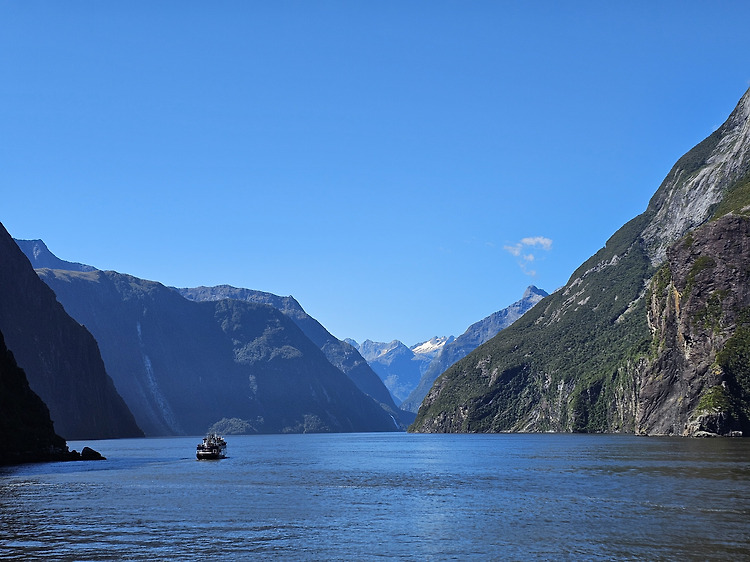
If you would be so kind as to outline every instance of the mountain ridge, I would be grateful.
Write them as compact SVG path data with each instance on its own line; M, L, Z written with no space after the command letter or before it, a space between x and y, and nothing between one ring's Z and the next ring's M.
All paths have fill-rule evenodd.
M414 414L400 410L393 401L392 397L379 378L356 350L349 345L336 339L315 319L307 314L297 300L290 296L284 297L261 291L234 287L225 284L212 287L178 288L170 288L183 297L193 301L212 301L228 299L267 304L280 311L292 320L321 350L332 364L347 375L361 391L375 399L387 413L399 420L400 428L405 429L414 420ZM15 240L37 269L56 269L86 273L101 271L92 266L63 260L52 253L42 240Z
M508 306L491 314L469 326L464 333L445 345L430 364L423 374L418 385L407 398L401 406L405 409L416 412L435 381L445 370L482 344L510 326L548 294L534 285L530 285L525 290L522 298Z

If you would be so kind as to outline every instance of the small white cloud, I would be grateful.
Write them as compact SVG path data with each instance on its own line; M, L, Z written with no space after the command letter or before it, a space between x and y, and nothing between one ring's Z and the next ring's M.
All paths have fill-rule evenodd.
M526 267L537 260L536 256L532 253L523 253L526 248L537 248L546 251L550 251L552 247L553 241L545 236L540 236L522 238L518 243L511 245L503 245L504 250L516 257L522 257L518 263L524 273L531 276L535 276L537 272Z
M516 256L520 255L521 251L521 244L518 244L514 246L510 246L506 245L505 244L504 249L513 255Z
M552 240L548 238L541 236L534 237L527 237L522 239L520 243L526 246L539 247L547 251L551 249L552 244Z

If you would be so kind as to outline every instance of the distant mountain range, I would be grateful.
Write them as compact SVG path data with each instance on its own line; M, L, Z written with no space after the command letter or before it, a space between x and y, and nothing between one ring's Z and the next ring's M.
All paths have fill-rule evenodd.
M433 432L567 431L681 435L727 435L750 432L750 93L749 89L724 124L677 161L642 213L621 227L603 247L574 272L565 286L540 302L518 321L447 369L436 381L422 403L411 431Z
M383 381L398 404L402 403L417 386L426 370L445 344L453 340L452 337L436 337L410 348L398 340L394 340L389 343L375 342L368 340L360 344L351 339L345 340L356 348Z
M192 435L205 433L209 427L224 420L234 420L230 427L241 428L243 433L385 431L398 429L396 422L382 407L359 390L347 376L329 362L323 354L288 317L269 305L229 299L201 302L189 301L174 290L157 283L114 272L78 272L42 269L37 273L52 288L71 315L90 329L99 342L105 363L118 389L147 435Z
M401 406L402 408L416 413L435 380L447 369L453 364L512 324L546 296L546 292L534 286L529 286L525 291L521 299L507 307L494 313L470 326L462 335L445 345L430 364L423 375L418 385L410 394Z
M349 340L360 352L378 374L396 399L400 401L402 409L416 413L423 399L438 376L451 365L513 323L545 296L546 292L534 286L529 286L520 300L505 308L473 324L459 337L437 337L409 348L397 340L387 343L380 343L367 340L359 346L354 340Z

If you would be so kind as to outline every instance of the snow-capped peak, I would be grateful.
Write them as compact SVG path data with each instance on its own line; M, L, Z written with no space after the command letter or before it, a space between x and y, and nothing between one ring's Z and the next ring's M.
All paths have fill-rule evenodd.
M446 344L454 340L454 336L445 336L441 337L434 337L427 341L415 345L410 348L414 354L434 354L440 351L444 346Z

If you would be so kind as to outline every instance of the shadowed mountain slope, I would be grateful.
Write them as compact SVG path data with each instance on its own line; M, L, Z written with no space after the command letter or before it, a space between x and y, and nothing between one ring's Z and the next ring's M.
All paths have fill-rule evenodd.
M177 292L160 284L109 271L78 272L42 269L37 273L55 292L68 311L77 319L88 326L99 342L105 363L123 397L148 435L202 434L212 425L222 422L224 427L243 433L389 431L398 429L392 417L370 398L359 391L350 379L333 366L291 320L269 305L227 299L214 301L196 302L184 298Z
M0 330L4 334L6 344L25 373L31 388L47 405L57 433L66 439L98 439L142 436L141 432L126 405L119 395L106 371L96 342L88 330L70 317L56 299L54 294L38 277L28 260L4 228L0 225Z
M17 365L12 353L7 349L4 339L0 333L0 432L3 436L3 445L0 449L0 464L12 464L45 460L53 460L67 452L65 440L55 434L47 406L43 402L30 388L24 372Z
M361 391L370 396L384 407L387 412L397 418L405 427L414 420L413 414L399 410L382 381L356 349L348 343L337 339L331 334L314 318L307 314L298 302L292 296L282 297L270 293L225 285L210 287L182 288L176 290L184 297L197 302L229 299L270 305L291 319L303 332L324 354L333 365L347 375Z

